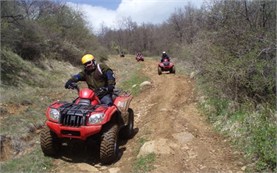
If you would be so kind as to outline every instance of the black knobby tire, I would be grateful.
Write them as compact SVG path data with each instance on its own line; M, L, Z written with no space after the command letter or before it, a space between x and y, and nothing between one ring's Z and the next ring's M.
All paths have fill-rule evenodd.
M128 139L132 137L134 130L134 113L132 109L130 107L128 110L128 124L121 129L121 137L125 139Z
M161 75L162 74L162 70L161 67L158 67L158 74Z
M50 130L47 126L44 126L40 134L40 140L41 148L43 152L46 156L53 156L57 155L60 147L60 143L58 138L55 133Z
M104 132L101 138L100 149L100 160L102 164L109 164L113 162L117 159L119 150L118 141L118 132L119 128L117 124L113 124Z
M172 71L170 72L175 74L175 66L173 66L171 70Z

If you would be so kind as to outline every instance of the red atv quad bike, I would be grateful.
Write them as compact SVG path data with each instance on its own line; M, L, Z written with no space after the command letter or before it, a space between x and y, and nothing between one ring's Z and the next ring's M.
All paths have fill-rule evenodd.
M159 63L158 66L158 74L160 75L164 72L174 73L175 75L175 68L174 64L167 59L164 59L164 61Z
M74 139L84 141L88 140L88 138L96 140L99 145L100 153L100 162L103 164L109 164L115 161L118 157L119 152L118 137L119 136L126 139L131 138L133 134L134 118L134 112L129 106L132 99L131 95L125 92L119 90L115 90L113 96L114 101L112 106L108 106L100 103L99 99L94 91L86 88L80 90L76 83L72 85L72 89L77 89L79 95L72 103L56 101L49 106L46 111L46 115L47 119L44 127L41 132L40 139L42 152L47 156L56 156L62 144ZM108 91L105 88L98 91L102 93Z
M136 56L136 58L137 62L142 61L144 61L144 57L142 55L140 56Z

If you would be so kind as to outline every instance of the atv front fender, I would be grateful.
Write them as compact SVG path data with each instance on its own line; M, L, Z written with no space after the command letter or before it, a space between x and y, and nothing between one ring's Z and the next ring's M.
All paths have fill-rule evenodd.
M120 112L123 119L125 126L128 122L128 115L129 115L128 111L130 104L131 101L133 97L129 95L125 96L120 96L115 99L114 103L117 107Z

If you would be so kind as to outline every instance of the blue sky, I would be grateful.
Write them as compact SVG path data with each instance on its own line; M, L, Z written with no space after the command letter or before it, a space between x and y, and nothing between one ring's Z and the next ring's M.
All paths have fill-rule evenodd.
M202 4L205 0L66 0L67 5L72 8L76 10L80 10L84 15L89 27L91 27L93 32L97 34L101 30L101 26L105 26L114 29L122 28L122 22L128 18L140 25L140 24L145 23L160 24L167 20L173 12L174 12L178 9L182 8L189 3L194 6L200 8Z
M86 4L94 6L98 6L113 10L116 10L118 7L121 1L122 0L67 0L67 2L70 2L78 4Z

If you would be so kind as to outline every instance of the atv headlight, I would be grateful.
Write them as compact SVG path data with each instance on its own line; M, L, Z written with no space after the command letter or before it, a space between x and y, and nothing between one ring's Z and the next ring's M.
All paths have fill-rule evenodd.
M101 122L102 122L102 121L104 118L104 113L95 113L97 114L93 114L89 117L88 122L88 124L97 124Z
M52 109L54 108L50 109L50 114L49 112L50 118L54 121L58 121L60 117L60 112L56 109Z

